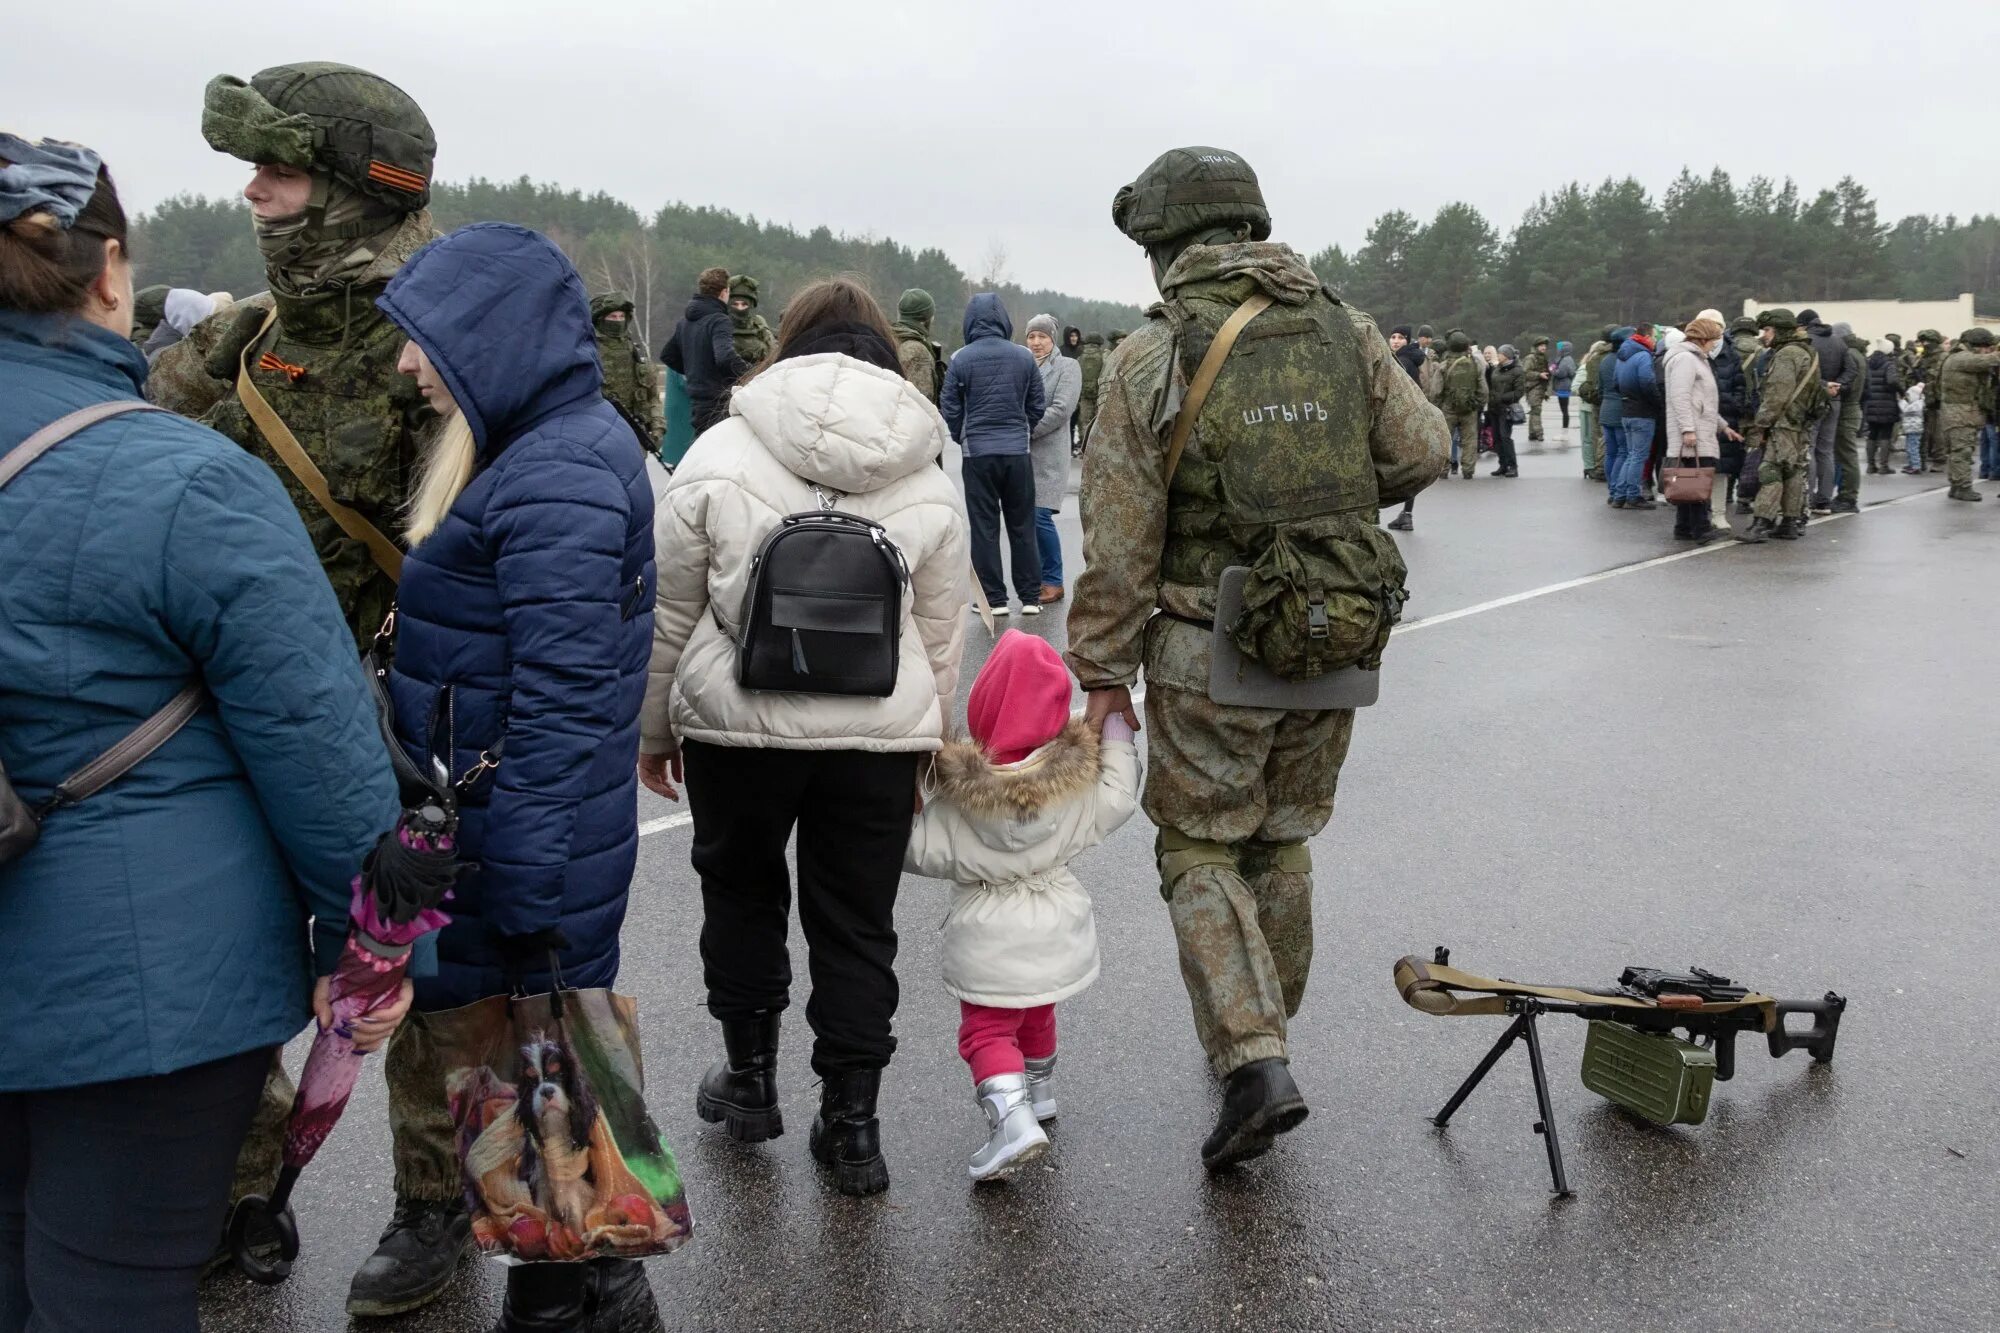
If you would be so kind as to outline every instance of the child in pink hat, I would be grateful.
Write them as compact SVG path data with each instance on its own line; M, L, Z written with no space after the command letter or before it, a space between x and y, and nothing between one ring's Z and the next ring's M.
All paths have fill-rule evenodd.
M913 873L951 880L955 886L943 929L943 984L961 1002L960 1053L970 1066L976 1097L988 1120L989 1140L972 1155L968 1173L975 1182L1003 1178L1048 1150L1043 1125L1058 1113L1051 1080L1056 1060L1055 1004L1089 986L1099 974L1099 960L1090 897L1068 868L1071 858L1102 841L1134 813L1141 770L1132 732L1119 716L1106 719L1101 736L1070 715L1071 679L1059 655L1046 641L1011 629L1001 637L976 680L966 706L970 740L952 742L936 757L936 785L914 827L905 867Z

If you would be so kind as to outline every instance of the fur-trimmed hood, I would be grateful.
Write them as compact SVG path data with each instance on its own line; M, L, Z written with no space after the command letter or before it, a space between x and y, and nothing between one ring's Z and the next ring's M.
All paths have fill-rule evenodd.
M973 740L947 742L936 758L937 795L957 806L988 846L1006 850L1031 846L1050 837L1057 827L1056 812L1092 791L1100 775L1100 739L1083 720L1075 719L1053 740L1014 765L995 765Z

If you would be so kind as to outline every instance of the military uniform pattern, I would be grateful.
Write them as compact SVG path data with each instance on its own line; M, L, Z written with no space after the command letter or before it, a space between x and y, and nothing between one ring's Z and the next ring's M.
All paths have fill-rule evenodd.
M753 309L739 314L732 311L734 347L737 355L752 367L759 365L769 356L775 346L775 334L763 317Z
M1551 368L1547 353L1536 350L1529 353L1523 362L1528 386L1525 398L1529 444L1544 443L1543 407L1550 393L1550 382L1540 377Z
M1989 355L1963 349L1953 352L1941 362L1938 377L1938 430L1945 442L1947 479L1951 488L1972 488L1979 434L1995 404L1994 372L2000 361Z
M454 1129L445 1098L445 1074L424 1014L413 1009L387 1045L384 1062L395 1193L401 1197L444 1203L459 1198L463 1188Z
M608 334L600 332L596 338L597 350L604 381L604 398L617 404L645 428L655 446L664 438L664 403L661 383L654 367L639 344L628 333Z
M1807 470L1811 446L1810 423L1818 417L1807 417L1795 397L1811 398L1801 394L1804 377L1819 375L1817 359L1803 336L1794 334L1779 342L1764 375L1757 414L1750 435L1763 447L1758 472L1759 488L1753 504L1754 516L1774 522L1782 518L1799 518L1805 514Z
M904 377L923 392L926 398L935 404L942 386L938 368L938 355L929 339L905 334L899 331L897 346L898 359Z
M1946 450L1940 416L1941 398L1940 374L1947 355L1941 346L1927 344L1917 363L1916 371L1925 389L1922 441L1922 452L1926 468L1933 471L1945 470L1946 465Z

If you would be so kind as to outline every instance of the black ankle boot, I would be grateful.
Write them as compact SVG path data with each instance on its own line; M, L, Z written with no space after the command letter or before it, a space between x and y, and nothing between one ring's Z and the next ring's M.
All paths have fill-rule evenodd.
M663 1325L653 1293L646 1278L644 1265L635 1260L603 1258L590 1261L592 1276L590 1287L590 1321L584 1327L588 1333L662 1333Z
M492 1333L580 1333L588 1328L591 1267L581 1263L525 1263L508 1268L500 1322L493 1326Z
M1220 1170L1268 1151L1277 1135L1290 1131L1307 1118L1308 1110L1284 1059L1270 1058L1251 1062L1232 1072L1226 1079L1222 1109L1215 1127L1202 1147L1203 1164L1211 1171Z
M1804 525L1804 520L1799 517L1785 517L1780 522L1776 529L1771 535L1780 540L1797 540L1801 535Z
M745 1143L761 1142L783 1134L782 1114L778 1104L775 1074L781 1016L774 1011L753 1019L725 1021L722 1026L727 1059L710 1066L697 1092L696 1110L702 1120L722 1123L729 1136Z
M471 1223L462 1201L429 1201L398 1197L390 1223L381 1236L377 1249L364 1261L352 1280L346 1308L353 1317L379 1318L413 1311L436 1299L451 1281L460 1260L471 1246Z
M809 1145L814 1158L834 1171L836 1187L845 1195L870 1195L886 1189L890 1179L880 1149L876 1104L880 1080L879 1069L830 1075L824 1080L820 1110L811 1127Z

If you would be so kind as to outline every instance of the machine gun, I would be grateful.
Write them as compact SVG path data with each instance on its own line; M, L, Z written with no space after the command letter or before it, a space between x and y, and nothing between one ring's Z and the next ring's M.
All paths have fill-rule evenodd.
M1590 1022L1581 1075L1586 1087L1656 1124L1702 1123L1714 1082L1734 1077L1736 1037L1743 1033L1762 1033L1773 1058L1801 1048L1822 1065L1832 1060L1845 998L1831 991L1818 1001L1786 1001L1748 991L1725 977L1696 968L1682 974L1641 967L1626 967L1615 988L1540 986L1480 977L1449 966L1449 950L1439 946L1430 961L1407 955L1394 966L1395 983L1405 1002L1421 1011L1442 1016L1512 1015L1512 1023L1432 1121L1442 1128L1516 1040L1525 1040L1540 1116L1532 1128L1543 1137L1556 1197L1570 1196L1536 1022L1542 1014L1572 1014ZM1785 1021L1790 1014L1812 1015L1812 1026L1793 1030Z

